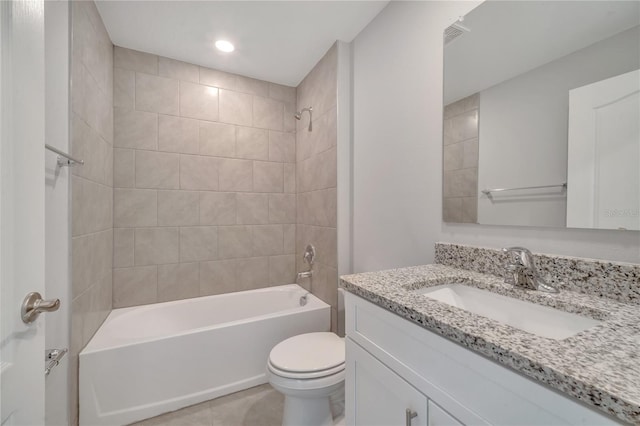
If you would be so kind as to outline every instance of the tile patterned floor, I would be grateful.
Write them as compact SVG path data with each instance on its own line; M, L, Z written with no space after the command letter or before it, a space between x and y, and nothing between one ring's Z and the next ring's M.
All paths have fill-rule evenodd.
M267 384L243 391L208 401L173 412L165 414L133 424L132 426L281 426L284 397Z

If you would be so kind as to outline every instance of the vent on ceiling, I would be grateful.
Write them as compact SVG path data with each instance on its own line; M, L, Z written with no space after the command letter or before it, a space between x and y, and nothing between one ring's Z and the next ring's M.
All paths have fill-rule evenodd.
M462 20L459 21L451 25L445 29L444 34L444 44L447 45L455 39L465 33L470 31L470 29L458 23Z

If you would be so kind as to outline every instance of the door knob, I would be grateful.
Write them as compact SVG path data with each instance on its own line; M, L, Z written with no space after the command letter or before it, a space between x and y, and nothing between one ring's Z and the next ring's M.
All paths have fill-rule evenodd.
M31 323L36 320L40 313L57 311L60 306L60 299L48 300L43 300L41 295L37 292L30 292L25 298L22 305L21 312L23 322L27 324Z

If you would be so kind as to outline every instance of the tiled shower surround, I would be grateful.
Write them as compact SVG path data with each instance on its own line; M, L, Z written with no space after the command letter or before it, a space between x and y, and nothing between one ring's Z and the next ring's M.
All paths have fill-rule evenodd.
M448 222L477 223L478 187L478 160L479 144L478 140L479 112L479 93L447 105L444 109L443 184L443 221Z
M296 156L294 120L296 89L223 72L123 48L114 47L114 248L113 303L115 308L244 290L295 282L295 252L296 197L295 168Z
M69 361L70 379L70 418L72 424L77 424L78 414L77 397L78 354L90 339L110 312L112 305L113 187L113 116L112 105L113 83L113 47L94 2L72 2L71 119L71 152L73 156L84 159L84 166L70 168L72 175L71 183L72 205L71 221L72 237L71 313L72 317Z
M337 126L337 45L335 44L297 87L297 105L299 110L305 107L313 106L313 132L308 131L309 118L306 112L297 123L296 139L297 155L297 212L296 253L302 253L309 242L315 245L317 257L314 266L314 274L311 289L314 294L332 306L332 330L336 331L337 311L337 191ZM308 270L308 265L302 261L302 256L296 256L298 271ZM305 279L299 282L308 288L309 280Z

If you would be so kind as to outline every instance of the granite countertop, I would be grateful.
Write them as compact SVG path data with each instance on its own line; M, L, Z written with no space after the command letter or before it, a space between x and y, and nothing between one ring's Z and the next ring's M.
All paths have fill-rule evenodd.
M435 264L414 267L342 276L340 281L343 288L415 323L538 381L578 399L626 422L640 425L640 310L638 305L626 304L610 299L564 290L556 294L519 289L504 283L503 278ZM439 285L446 283L462 283L519 299L548 306L600 320L601 324L563 340L555 340L534 335L493 320L453 307L411 291L421 288Z

